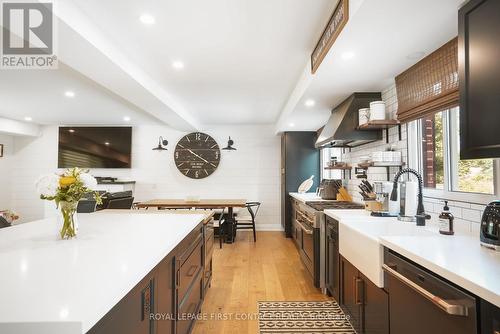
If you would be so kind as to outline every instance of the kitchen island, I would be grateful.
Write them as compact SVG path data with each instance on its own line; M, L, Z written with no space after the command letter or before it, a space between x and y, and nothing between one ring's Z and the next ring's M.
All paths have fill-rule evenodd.
M0 233L0 297L0 333L21 333L31 327L37 333L189 333L194 319L175 320L180 313L193 314L198 312L206 286L206 267L211 267L211 255L213 240L213 231L208 230L212 215L208 213L172 214L166 213L148 213L132 210L78 214L79 230L77 238L72 240L58 240L56 219L46 219L3 229ZM152 318L149 314L162 314L161 320Z

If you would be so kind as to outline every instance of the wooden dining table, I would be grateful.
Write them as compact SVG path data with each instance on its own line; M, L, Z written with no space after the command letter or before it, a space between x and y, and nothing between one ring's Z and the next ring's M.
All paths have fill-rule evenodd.
M190 208L205 209L227 209L227 216L224 223L225 227L224 229L225 241L227 243L232 243L234 236L234 226L235 222L234 215L234 208L244 208L246 205L246 199L201 199L196 201L192 201L181 199L154 199L148 201L136 203L135 207L139 209L143 208L146 209L150 208L169 209L186 209Z

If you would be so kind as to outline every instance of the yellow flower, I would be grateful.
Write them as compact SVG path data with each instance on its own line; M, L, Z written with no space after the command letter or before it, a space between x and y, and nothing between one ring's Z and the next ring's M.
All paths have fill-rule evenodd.
M76 182L76 178L71 176L62 176L59 180L59 185L63 188L65 188L75 183Z

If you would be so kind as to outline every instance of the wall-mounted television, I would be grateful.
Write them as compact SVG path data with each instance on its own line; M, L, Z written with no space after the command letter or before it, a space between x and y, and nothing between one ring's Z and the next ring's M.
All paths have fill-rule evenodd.
M59 134L58 159L58 168L69 168L73 167L90 168L131 168L132 127L59 127Z

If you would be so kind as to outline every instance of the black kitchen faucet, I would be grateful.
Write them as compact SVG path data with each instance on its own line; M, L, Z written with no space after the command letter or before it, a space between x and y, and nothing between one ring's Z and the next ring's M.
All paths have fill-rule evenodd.
M390 198L391 201L397 201L397 197L398 181L400 177L404 174L413 174L417 177L418 181L418 203L416 216L416 226L425 226L426 222L425 221L431 218L430 215L426 214L423 203L423 183L422 176L415 170L410 168L406 168L401 170L395 175L393 187Z

